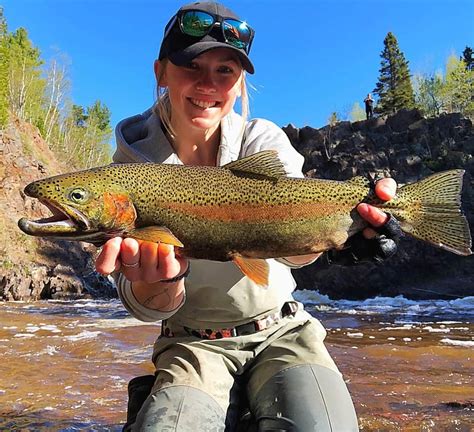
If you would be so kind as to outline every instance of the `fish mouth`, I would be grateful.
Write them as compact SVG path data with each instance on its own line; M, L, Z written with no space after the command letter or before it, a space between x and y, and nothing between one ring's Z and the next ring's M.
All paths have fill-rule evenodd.
M81 212L77 209L66 204L60 204L53 200L43 198L38 200L51 211L52 216L35 220L30 220L26 218L20 219L18 223L20 229L27 234L37 236L45 236L67 238L65 237L72 236L76 239L83 234L94 232L94 229L89 219Z

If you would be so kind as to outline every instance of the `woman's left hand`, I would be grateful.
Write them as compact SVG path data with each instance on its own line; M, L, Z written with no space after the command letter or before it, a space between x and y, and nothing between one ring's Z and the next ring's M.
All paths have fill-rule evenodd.
M367 221L372 227L378 228L384 225L389 218L388 214L375 207L365 203L361 203L356 207L361 217ZM385 178L378 181L375 186L375 192L378 198L384 201L388 201L394 198L397 188L397 184L393 178ZM368 227L363 231L364 237L369 239L374 238L377 233L374 229Z

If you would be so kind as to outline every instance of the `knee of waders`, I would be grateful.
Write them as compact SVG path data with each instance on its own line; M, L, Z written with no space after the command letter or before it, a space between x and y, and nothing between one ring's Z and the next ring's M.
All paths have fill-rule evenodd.
M354 407L346 386L340 374L333 370L320 365L311 364L290 367L281 371L269 379L259 391L252 401L252 407L259 431L280 431L303 432L317 430L323 432L336 431L355 432L359 430Z
M226 429L226 412L212 396L200 389L184 385L172 385L153 392L143 405L132 427L133 431L148 432L160 432L164 431L175 432L222 432L234 429Z
M131 427L135 422L137 415L146 399L150 394L155 381L155 375L146 375L133 378L128 385L128 395L127 418L126 424L123 428L123 432L127 432L131 430Z

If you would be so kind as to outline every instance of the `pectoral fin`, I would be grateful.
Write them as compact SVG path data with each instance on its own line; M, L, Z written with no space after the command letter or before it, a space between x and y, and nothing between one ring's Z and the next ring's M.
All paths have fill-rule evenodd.
M164 227L152 226L130 230L125 236L140 240L158 243L163 243L179 247L185 246L176 238L170 230Z
M269 282L268 280L269 276L269 267L267 261L261 259L257 259L245 258L240 255L236 255L233 257L233 261L245 275L255 283L263 287L267 287Z

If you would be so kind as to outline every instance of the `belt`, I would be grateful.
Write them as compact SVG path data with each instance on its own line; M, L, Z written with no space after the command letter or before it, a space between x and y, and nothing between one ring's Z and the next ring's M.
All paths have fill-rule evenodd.
M295 315L299 308L299 304L295 301L291 301L285 303L280 311L276 313L270 314L260 319L249 322L232 328L214 329L193 329L186 327L181 327L189 334L198 338L211 340L248 335L256 333L268 328L275 324L285 317ZM173 333L168 325L167 320L162 320L161 337L174 337Z

